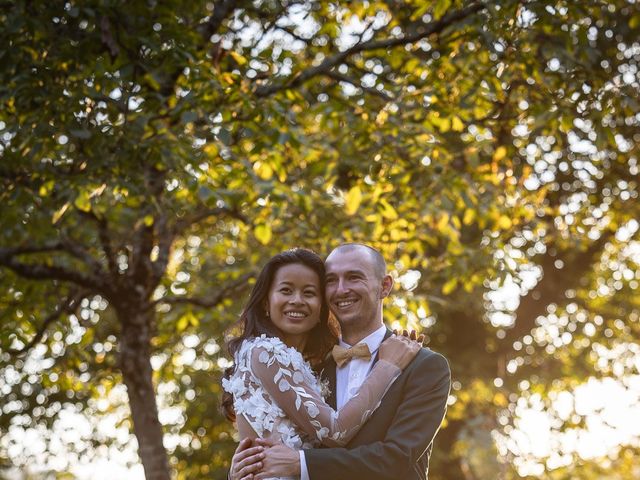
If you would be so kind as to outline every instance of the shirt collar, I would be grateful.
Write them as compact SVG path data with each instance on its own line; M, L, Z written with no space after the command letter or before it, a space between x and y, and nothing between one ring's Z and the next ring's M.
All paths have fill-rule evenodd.
M365 343L369 348L369 350L372 354L376 352L383 340L387 330L386 326L382 325L381 327L370 334L358 343ZM343 341L340 337L339 344L344 347L348 348L352 346Z

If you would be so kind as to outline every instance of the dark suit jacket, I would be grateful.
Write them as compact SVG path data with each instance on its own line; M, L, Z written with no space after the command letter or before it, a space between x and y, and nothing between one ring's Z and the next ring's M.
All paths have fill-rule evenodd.
M445 357L424 347L387 392L380 405L367 422L345 448L325 448L305 450L305 457L310 480L396 480L426 480L433 440L445 415L446 404L450 388L450 369ZM325 364L323 376L328 379L332 394L327 400L335 409L336 364L331 357Z

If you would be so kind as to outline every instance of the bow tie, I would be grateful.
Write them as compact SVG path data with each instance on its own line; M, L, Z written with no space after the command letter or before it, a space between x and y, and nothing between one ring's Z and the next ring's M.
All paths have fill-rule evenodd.
M354 358L360 358L368 360L371 358L371 354L367 344L363 343L360 343L350 348L346 348L339 345L335 345L332 351L332 355L338 367L341 367L351 359Z

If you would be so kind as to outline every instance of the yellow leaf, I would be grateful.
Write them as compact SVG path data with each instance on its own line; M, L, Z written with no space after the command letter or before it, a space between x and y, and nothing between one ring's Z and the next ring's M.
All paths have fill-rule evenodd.
M294 101L298 100L301 98L296 94L298 93L294 90L288 89L290 90L286 90L285 93L286 96L289 100Z
M362 194L361 190L359 186L355 186L350 189L345 198L345 207L347 215L354 215L357 211L361 203L362 199Z
M447 247L447 251L451 254L455 256L456 255L460 255L464 253L464 249L460 243L456 241L453 241L448 243Z
M436 225L438 230L441 231L445 229L448 225L449 220L449 216L447 213L443 213Z
M445 295L449 294L456 288L458 280L454 277L445 283L442 288L442 291Z
M512 224L512 222L511 218L505 215L502 215L498 220L497 224L499 228L506 230L511 228Z
M238 53L234 51L231 51L230 53L234 60L240 65L244 65L247 63L247 59L245 57Z
M70 204L69 202L66 202L61 208L54 212L53 216L52 217L52 224L56 224L64 214L67 210Z
M153 225L154 223L154 217L151 215L146 215L143 220L145 225L148 227Z
M381 213L383 217L389 220L395 220L399 217L396 211L393 206L388 203L385 199L380 199L379 203L383 208Z
M222 78L228 85L232 85L235 81L235 79L233 75L227 72L225 72L221 74Z
M203 149L206 155L210 157L215 157L218 155L219 151L218 146L214 143L208 143Z
M273 168L267 163L261 161L257 161L253 166L254 170L259 177L264 180L270 180L273 176Z
M187 329L187 327L191 326L195 326L197 327L199 323L198 319L194 316L192 312L189 311L183 315L178 321L176 325L177 332L182 332Z
M388 112L387 112L383 110L379 112L376 118L376 124L378 125L382 125L387 121L388 117Z
M493 160L495 161L499 161L506 157L507 151L506 147L502 146L501 146L494 151Z
M261 244L266 245L269 243L272 237L272 231L270 226L266 224L258 224L254 229L254 234L256 238Z
M91 207L90 198L89 194L86 191L82 191L76 198L74 201L74 206L80 210L86 212L90 211Z
M507 397L501 392L498 392L494 395L493 400L493 404L500 407L507 407L509 404Z
M42 196L46 196L53 190L54 182L55 181L51 180L47 182L46 182L42 185L41 186L39 190L39 195Z
M464 225L469 225L473 222L476 217L476 213L474 209L468 208L470 209L466 209L464 214L463 221Z
M275 172L277 176L279 181L284 183L286 181L287 177L287 171L285 167L280 163L277 163L275 167Z
M459 117L455 116L452 119L452 123L451 127L453 131L460 132L464 130L464 124Z

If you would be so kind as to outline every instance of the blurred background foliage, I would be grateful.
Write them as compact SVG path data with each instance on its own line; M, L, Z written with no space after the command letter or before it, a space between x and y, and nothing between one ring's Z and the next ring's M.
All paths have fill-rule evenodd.
M35 459L55 466L55 478L73 478L71 464L116 456L125 445L139 446L147 478L223 478L237 438L218 410L220 372L227 364L222 333L235 321L257 270L274 253L299 244L324 254L342 241L364 241L382 250L398 282L385 314L387 322L425 331L429 347L444 354L452 364L453 382L448 414L434 446L431 480L488 478L623 479L639 476L637 418L624 418L606 425L618 441L593 454L575 447L605 406L587 412L571 393L600 380L613 382L622 393L639 391L638 196L640 9L635 1L381 1L351 2L278 0L178 2L91 0L60 2L4 2L0 11L0 182L0 318L0 469L26 469ZM543 448L522 436L524 411L542 411L549 427ZM85 432L61 431L65 416L82 414L93 421ZM27 449L34 435L45 444L40 450ZM97 424L99 418L109 419L110 429ZM615 434L625 424L632 434Z

